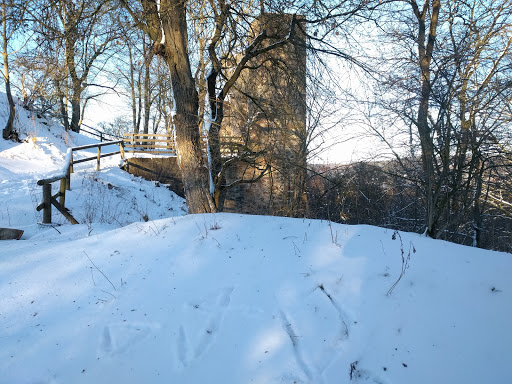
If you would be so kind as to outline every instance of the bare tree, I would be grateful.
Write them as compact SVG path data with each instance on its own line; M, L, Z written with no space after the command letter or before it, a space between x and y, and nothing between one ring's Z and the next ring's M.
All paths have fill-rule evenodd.
M449 165L448 158L452 156L451 167L457 176L452 185L460 185L457 196L459 212L471 211L474 245L478 247L481 243L481 233L484 227L483 215L485 204L480 204L485 192L485 180L489 174L489 170L507 166L503 161L495 161L503 155L502 144L509 138L506 127L510 127L510 118L507 113L512 95L509 79L512 75L511 61L512 47L512 14L509 1L498 1L489 6L483 7L476 3L450 4L449 13L454 16L449 18L450 38L444 56L448 58L441 68L440 75L445 91L437 92L435 98L440 106L440 112L444 119L439 119L438 127L450 127L458 141L457 150L451 155L445 150L444 163Z
M134 2L123 0L120 1L131 14L136 22L151 38L155 43L155 52L164 58L169 68L174 98L174 122L179 163L182 172L188 206L191 213L216 211L215 190L211 195L209 178L211 177L214 185L222 166L222 161L218 161L220 150L218 133L222 124L225 99L243 72L250 70L250 62L258 56L293 42L297 28L297 16L290 17L287 29L290 33L279 37L269 35L265 29L257 35L250 36L249 27L258 16L266 12L282 13L285 8L292 13L308 14L312 17L304 21L318 26L316 36L312 36L310 45L322 45L325 52L340 54L341 51L330 44L327 37L336 30L343 21L368 4L368 1L354 4L324 3L320 4L298 3L247 3L219 1L210 1L201 3L202 8L206 6L212 16L207 19L210 26L203 30L211 32L209 43L206 48L211 67L207 82L211 125L208 136L208 141L211 154L209 169L202 155L199 129L201 122L199 111L200 102L197 84L192 65L189 47L190 19L187 15L187 2L171 0ZM230 71L222 64L230 62Z
M5 89L9 107L9 116L2 132L3 138L7 140L12 136L14 128L14 121L16 112L14 100L12 94L11 85L10 66L9 61L12 54L10 44L16 34L23 28L24 14L24 7L13 0L2 0L1 4L2 26L2 48L3 70L1 71L3 79L5 83Z
M78 132L83 116L83 111L89 100L104 93L104 85L94 81L96 75L104 68L108 55L109 50L114 47L113 42L117 37L114 23L111 19L112 3L107 0L95 2L62 0L47 2L37 2L30 10L38 36L39 58L48 63L47 57L52 56L50 62L57 69L52 73L56 75L52 80L60 105L60 113L65 127ZM91 94L86 94L93 86L100 90ZM68 102L71 107L71 116L67 113Z
M494 155L491 149L502 142L500 131L506 126L505 112L510 97L506 79L510 77L511 14L509 1L499 1L487 6L478 1L441 3L437 1L418 3L412 0L404 8L402 2L391 3L381 9L376 21L379 29L375 31L383 48L382 59L375 64L377 114L372 115L372 131L376 132L383 142L393 145L384 127L395 126L395 132L409 133L409 151L394 154L409 176L417 179L424 193L426 233L430 236L447 238L459 235L468 215L472 210L476 239L482 224L477 213L482 211L479 202L483 196L482 181ZM406 168L416 163L416 155L421 159L421 169Z

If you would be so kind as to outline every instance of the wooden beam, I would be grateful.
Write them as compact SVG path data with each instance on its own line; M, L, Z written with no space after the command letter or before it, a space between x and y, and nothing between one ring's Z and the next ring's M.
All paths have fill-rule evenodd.
M43 184L43 224L47 224L51 223L51 197L52 199L51 192L51 183L46 183L48 184Z
M170 135L166 134L165 134L141 133L136 134L130 133L126 133L122 136L132 138L144 137L148 137L152 136L157 137L170 137Z
M115 140L117 141L112 141L99 143L86 145L74 147L73 146L72 150L75 151L86 149L96 148L97 147L101 147L105 146L112 145L120 144L123 140Z
M77 160L74 160L73 164L76 164L89 161L96 160L97 160L97 156L98 155L94 156ZM100 157L102 158L118 154L122 153L119 151L115 151L117 152L111 152L103 154L102 153Z
M56 199L52 197L51 199L51 203L63 214L65 218L73 224L79 224L78 222L71 214L66 208L62 207Z
M101 147L99 145L97 148L97 160L96 171L99 172L100 168L101 151Z
M63 178L65 179L61 179L60 184L60 192L59 190L60 196L60 200L59 202L62 207L66 206L65 205L65 195L67 180L67 178Z
M176 155L176 152L174 151L161 151L139 150L132 150L131 153L150 154L167 154Z

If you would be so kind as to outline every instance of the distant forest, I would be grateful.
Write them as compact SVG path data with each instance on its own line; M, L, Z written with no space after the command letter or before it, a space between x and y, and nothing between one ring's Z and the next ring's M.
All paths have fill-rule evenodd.
M423 183L418 178L421 165L408 162L408 169L404 170L403 166L394 160L387 162L361 162L341 166L319 165L312 167L308 185L309 209L311 217L349 224L369 224L404 231L423 233L426 228ZM499 164L495 167L488 167L485 172L478 202L474 201L476 191L471 183L466 183L463 188L456 189L448 185L442 187L441 207L438 238L461 244L512 253L512 204L508 203L512 200L512 169Z

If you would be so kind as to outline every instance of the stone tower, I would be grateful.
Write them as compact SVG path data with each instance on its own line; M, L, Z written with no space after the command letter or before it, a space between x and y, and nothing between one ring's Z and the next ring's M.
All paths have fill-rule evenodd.
M225 210L249 213L274 214L289 216L302 216L306 211L305 187L307 144L306 113L306 52L304 34L305 22L299 18L292 34L292 42L257 57L250 62L251 70L245 70L236 85L236 90L230 94L225 113L225 123L220 135L242 137L250 150L261 155L253 164L240 162L227 177L229 183L244 175L257 175L268 166L268 174L253 184L243 184L229 191L226 197ZM264 30L269 37L263 45L267 46L281 40L290 34L292 15L284 14L263 14L252 23L249 34L253 39Z

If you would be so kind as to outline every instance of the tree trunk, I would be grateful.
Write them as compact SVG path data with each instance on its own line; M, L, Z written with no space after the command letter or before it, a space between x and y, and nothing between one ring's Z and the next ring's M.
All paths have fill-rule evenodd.
M80 124L80 98L82 90L81 80L78 76L76 69L75 58L75 48L78 38L78 33L76 25L76 19L75 21L71 15L70 19L65 21L69 24L65 26L66 33L65 38L65 62L71 81L72 88L71 105L71 114L70 129L73 131L78 133L80 129L79 122Z
M10 138L14 128L15 108L15 104L12 96L9 76L8 69L9 71L8 64L8 59L7 55L3 54L4 64L4 77L6 93L9 105L9 116L5 126L3 130L2 136L6 140Z
M415 1L411 2L412 7L418 23L418 44L419 64L421 80L421 90L417 121L417 127L420 139L422 154L422 164L424 176L426 203L426 223L427 227L426 232L429 237L437 237L437 223L439 215L436 209L435 179L434 160L434 148L431 131L429 127L428 116L431 91L431 70L430 66L435 42L438 21L438 17L441 4L441 0L434 0L432 3L432 9L430 13L429 5L430 0L425 0L423 9L420 11ZM428 15L430 18L429 29L428 36L426 33L426 24L425 20Z
M154 53L150 50L147 53L146 51L144 61L145 66L144 85L144 122L143 133L148 134L149 132L150 109L151 107L151 85L150 68Z
M160 12L161 26L164 32L165 41L158 45L170 70L175 114L173 121L176 132L176 147L179 165L181 170L189 213L196 213L215 212L216 210L212 197L209 192L208 169L205 165L200 143L198 112L199 104L198 95L192 75L187 46L187 29L185 4L179 0L161 0L160 5Z
M72 113L70 125L71 130L75 132L79 133L80 129L80 119L81 113L80 108L81 110L80 103L80 96L81 92L79 91L74 91L73 97L71 103ZM78 92L78 94L75 93Z
M9 75L8 50L7 25L6 16L6 5L4 1L1 6L2 6L2 27L3 47L2 54L4 65L4 77L6 93L9 105L9 116L5 126L2 133L3 138L7 140L10 138L13 130L15 114L15 106L11 91L10 79Z
M65 95L61 88L60 84L58 84L58 81L54 81L57 88L58 98L60 106L60 110L61 120L62 122L66 132L70 131L69 130L69 122L67 106L67 100Z
M132 54L132 49L130 44L127 44L129 59L130 69L129 74L130 72L129 83L130 83L131 99L132 116L133 132L135 134L139 133L139 125L137 121L137 108L136 89L134 71L135 65Z
M482 192L482 186L483 182L482 177L483 179L482 171L479 171L476 176L474 191L473 202L473 241L472 246L477 247L481 247L481 237L483 225L482 208L481 210L480 200ZM479 164L482 168L483 170L483 166Z

